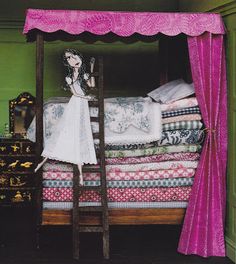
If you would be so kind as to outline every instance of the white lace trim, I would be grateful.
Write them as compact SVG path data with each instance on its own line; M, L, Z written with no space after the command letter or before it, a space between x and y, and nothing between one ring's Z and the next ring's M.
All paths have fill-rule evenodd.
M74 164L78 165L79 164L83 165L88 164L92 165L96 165L99 163L95 163L94 161L94 163L90 161L87 161L87 160L80 163L75 163L77 162L72 163L71 160L63 159L59 159L58 157L50 156L52 155L45 153L47 154L45 154L41 156L49 159L56 160L62 162L71 163L69 164Z

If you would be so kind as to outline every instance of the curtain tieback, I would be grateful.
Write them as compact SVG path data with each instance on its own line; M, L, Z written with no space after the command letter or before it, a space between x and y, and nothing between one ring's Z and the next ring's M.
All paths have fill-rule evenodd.
M207 133L211 133L215 134L216 130L216 129L209 128L205 128L201 131L205 131Z
M205 135L204 137L204 134L207 133L210 135L212 134L215 135L216 130L211 128L204 128L204 129L199 131L198 135L198 139L199 143L202 143L204 139Z
M209 136L211 137L211 136L215 137L216 135L216 130L212 128L207 127L205 128L201 131L208 133Z

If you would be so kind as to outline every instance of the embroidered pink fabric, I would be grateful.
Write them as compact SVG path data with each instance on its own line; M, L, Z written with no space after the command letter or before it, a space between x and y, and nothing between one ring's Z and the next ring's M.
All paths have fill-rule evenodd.
M120 36L129 36L135 33L148 36L162 33L169 36L173 36L183 33L188 35L188 43L191 67L197 97L204 122L208 132L202 152L187 210L178 249L183 254L197 254L205 257L212 256L225 256L224 227L225 208L227 144L227 100L226 77L225 60L223 36L225 32L221 17L217 14L201 13L177 13L127 12L89 11L49 10L40 10L28 9L24 30L25 34L34 28L46 32L53 32L61 30L71 34L79 34L86 31L97 35L101 35L112 32Z
M225 256L224 226L225 214L226 192L226 183L227 143L227 97L226 74L225 62L224 41L222 35L213 35L208 32L199 37L188 37L188 43L191 69L197 97L204 122L208 132L205 140L195 178L194 183L185 218L178 249L181 253L188 254L197 254L205 257L210 256Z
M130 12L108 11L90 11L68 10L50 10L28 9L23 33L25 34L34 29L38 29L44 32L54 32L61 30L76 35L86 31L98 35L103 35L107 33L112 32L120 36L129 36L135 33L148 36L154 35L158 33L162 33L169 36L174 36L183 33L189 36L198 36L207 31L208 32L216 34L224 34L225 30L220 15L208 13L166 13L144 12Z

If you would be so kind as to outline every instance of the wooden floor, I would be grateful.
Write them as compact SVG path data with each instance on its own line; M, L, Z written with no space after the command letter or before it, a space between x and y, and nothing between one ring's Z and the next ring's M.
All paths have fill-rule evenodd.
M154 226L119 226L111 227L110 237L111 247L111 260L105 262L102 258L102 248L101 237L97 234L83 234L81 241L81 259L79 263L89 264L111 263L118 264L132 264L136 263L145 264L200 264L206 263L223 264L231 264L232 262L227 258L210 258L206 259L195 256L185 256L177 253L176 249L180 232L180 227L176 226L158 225ZM21 210L13 212L9 210L4 212L0 211L1 215L0 220L1 234L0 263L4 264L73 264L77 262L72 259L72 248L71 239L72 233L70 227L43 227L41 233L41 250L36 250L34 245L34 227L32 224L33 217L31 213L27 213Z

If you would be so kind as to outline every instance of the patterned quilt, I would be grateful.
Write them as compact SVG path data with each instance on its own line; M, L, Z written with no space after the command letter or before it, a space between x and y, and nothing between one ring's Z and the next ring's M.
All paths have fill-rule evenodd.
M173 201L171 202L108 202L108 208L186 208L188 203L189 202L177 201ZM73 202L53 202L43 201L43 209L50 209L67 210L71 210L73 206ZM98 206L102 204L99 202L82 202L78 204L80 205L78 206Z
M161 139L162 126L161 125L161 113L160 106L157 102L152 102L150 98L137 98L133 99L127 98L114 98L113 102L110 98L105 104L105 120L104 118L105 126L105 131L106 143L120 144L129 143L147 143ZM52 100L44 105L44 112L43 116L44 120L44 143L47 144L47 141L52 134L55 127L63 115L66 104L64 101L60 102ZM27 132L27 138L35 142L35 120L34 118ZM98 123L91 123L93 132L98 132Z
M177 169L163 170L149 171L127 172L108 172L106 175L107 181L124 180L126 181L131 180L153 180L157 179L174 178L179 178L183 177L187 178L189 177L193 177L195 173L195 169L191 168L175 168ZM73 176L73 172L60 172L46 171L48 172L43 172L43 179L54 180L72 180ZM98 173L83 173L83 177L85 181L96 181L100 179L100 174Z
M148 202L171 201L188 201L191 191L191 187L187 187L174 187L166 188L162 187L158 188L108 188L107 192L108 196L108 202ZM48 201L73 201L72 194L72 188L43 188L43 200ZM100 201L100 195L95 191L84 191L80 197L80 202L96 202Z
M107 181L107 187L110 188L143 188L164 187L168 187L187 186L191 186L193 183L193 178L172 178L174 179L169 178L169 179L147 180L131 180L127 181L127 180L122 181L122 180L111 181ZM57 188L65 188L72 187L73 185L73 181L71 180L44 180L43 183L43 187L48 188L52 188L50 187ZM100 180L96 180L94 181L84 181L84 185L87 186L100 186L101 184Z

